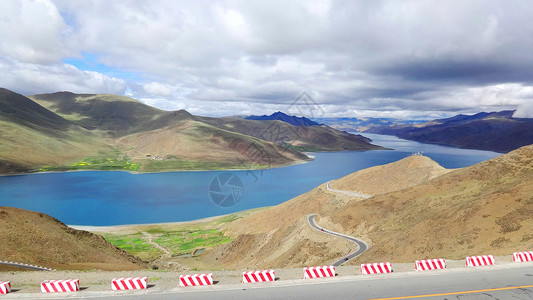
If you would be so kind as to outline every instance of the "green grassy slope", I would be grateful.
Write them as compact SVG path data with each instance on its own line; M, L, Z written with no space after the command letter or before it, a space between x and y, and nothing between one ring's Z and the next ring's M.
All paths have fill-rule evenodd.
M134 132L141 130L145 123L149 122L164 114L166 112L156 108L146 105L134 99L122 96L103 94L76 94L68 92L57 92L59 93L32 95L30 98L52 111L70 120L74 123L89 129L99 129L108 131L113 134L119 136Z

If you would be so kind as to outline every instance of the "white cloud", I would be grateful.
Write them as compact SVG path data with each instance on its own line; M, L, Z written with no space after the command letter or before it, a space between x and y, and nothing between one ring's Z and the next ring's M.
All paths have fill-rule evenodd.
M26 95L38 93L65 91L69 91L77 93L100 93L123 94L126 88L126 84L124 80L103 75L97 72L81 71L73 66L66 64L42 65L14 61L0 56L0 72L2 75L0 79L0 86Z
M164 97L169 97L167 96L173 95L172 94L174 90L171 86L157 82L151 82L151 83L143 85L143 89L147 92L153 95Z
M526 103L519 104L517 109L513 116L513 117L520 118L533 118L533 101Z
M222 115L249 110L257 114L275 111L290 103L303 90L313 91L315 100L327 108L327 113L341 116L365 114L402 115L409 116L517 108L524 114L531 98L527 91L533 86L533 41L530 37L533 25L530 21L533 8L527 1L518 1L510 5L501 0L428 2L412 0L398 1L335 1L309 0L283 1L261 0L183 1L159 0L130 2L93 0L82 1L54 0L30 1L0 1L0 55L13 67L5 78L0 78L0 85L24 90L43 91L74 89L95 92L124 91L127 84L133 96L163 108L186 107L201 114L213 114L213 107L221 107L215 113ZM97 56L97 63L121 72L134 72L141 76L121 80L108 75L73 70L61 63L61 59L67 57L83 57L82 52Z
M69 53L65 48L62 41L68 34L68 29L56 6L50 0L42 0L36 1L25 0L21 1L0 1L0 55L6 56L23 62L36 63L56 63L61 61L61 58Z

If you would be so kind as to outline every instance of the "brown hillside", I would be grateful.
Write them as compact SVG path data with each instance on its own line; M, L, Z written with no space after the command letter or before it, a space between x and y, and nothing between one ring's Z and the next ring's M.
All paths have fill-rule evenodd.
M145 132L137 133L120 138L117 142L126 148L134 149L127 152L129 156L135 159L147 159L148 155L153 158L158 157L165 158L169 157L188 160L208 162L225 162L235 165L243 164L268 165L275 165L310 159L302 153L281 147L275 144L237 133L225 130L194 120L184 120L170 126Z
M416 155L410 156L399 161L380 166L376 166L353 173L332 182L331 187L335 189L353 191L376 195L387 193L420 184L446 173L449 171L428 157Z
M319 213L318 224L345 234L359 237L369 243L372 248L348 264L383 261L402 262L411 262L417 259L441 257L451 259L462 259L466 256L483 254L508 255L515 251L523 251L533 249L533 156L533 145L473 166L448 172L435 166L429 159L420 156L406 159L372 171L362 170L345 178L348 185L348 178L359 179L364 178L369 185L373 185L372 177L381 184L387 184L382 178L391 178L390 170L396 169L401 174L403 164L405 177L423 182L403 189L399 181L388 190L397 189L365 200L327 191L324 184L309 192L277 206L236 221L228 225L229 233L235 236L236 240L209 252L205 258L227 267L263 267L298 266L329 263L349 251L350 245L310 229L304 217L310 213ZM419 169L425 175L414 176L407 166ZM408 180L404 180L405 185L412 185ZM441 172L445 174L437 176Z
M352 263L377 260L408 261L424 258L441 257L463 260L465 256L483 254L508 255L515 251L531 250L533 246L533 235L531 231L533 224L533 146L526 146L510 153L470 167L453 171L420 185L403 190L375 197L363 202L349 204L340 211L324 213L324 217L330 218L348 232L362 236L371 241L372 248Z
M273 268L296 267L329 263L352 250L352 245L344 239L334 239L321 233L311 229L307 222L306 215L324 210L331 210L337 205L341 205L345 203L336 203L336 198L322 190L322 186L279 205L259 212L226 225L227 234L236 237L234 241L218 247L200 257L206 260L206 265L214 265L218 267L237 268Z
M307 223L306 216L313 213L319 213L319 217L327 212L334 212L342 210L347 204L363 200L352 198L345 195L327 191L324 184L307 193L274 207L236 221L228 225L228 233L237 238L227 245L214 250L211 257L216 263L231 267L297 267L308 265L329 263L352 250L353 244L337 238L332 238L311 229ZM403 189L425 181L447 171L429 158L421 156L412 156L395 163L359 171L335 181L348 184L350 180L369 183L375 181L380 183L394 181L394 185L389 185L388 189ZM319 224L342 232L343 228L330 222L328 218L319 218ZM413 168L409 176L402 176L407 168ZM370 192L382 191L375 188Z
M0 260L14 261L61 269L90 269L113 270L131 270L144 268L145 264L140 260L115 247L100 236L89 232L72 229L61 222L45 214L9 207L0 207Z
M217 127L276 143L284 143L308 151L336 151L349 150L358 151L384 149L383 147L371 144L371 140L360 135L351 134L343 131L337 130L328 126L294 126L288 123L278 120L270 121L262 121L243 119L230 117L218 118L200 117L199 120Z

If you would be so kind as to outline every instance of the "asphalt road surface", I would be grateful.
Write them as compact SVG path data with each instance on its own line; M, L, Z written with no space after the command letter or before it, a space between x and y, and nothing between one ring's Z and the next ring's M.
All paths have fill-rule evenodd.
M308 222L310 226L317 230L327 234L342 238L347 239L357 244L358 248L353 252L352 252L338 260L332 263L333 266L338 266L358 256L367 250L368 248L367 244L363 241L356 238L345 235L323 228L316 224L315 219L316 214L308 215Z
M428 299L435 300L448 299L474 300L493 299L533 299L533 263L517 263L506 265L459 269L435 270L434 271L350 276L319 279L306 279L268 283L247 284L224 286L192 287L176 288L167 293L150 293L150 289L140 292L129 292L125 293L100 295L96 292L88 293L81 292L80 296L108 300L126 299L141 300L159 299L163 300L178 299L226 300L247 299L304 299L308 300L319 299L349 299L353 300L374 299ZM2 299L9 299L14 294L2 295ZM50 296L33 295L37 299ZM56 299L66 299L55 295Z
M333 189L331 186L331 184L332 180L331 180L327 182L327 190L338 193L341 193L350 196L362 198L367 199L372 197L372 195L361 193L350 191Z

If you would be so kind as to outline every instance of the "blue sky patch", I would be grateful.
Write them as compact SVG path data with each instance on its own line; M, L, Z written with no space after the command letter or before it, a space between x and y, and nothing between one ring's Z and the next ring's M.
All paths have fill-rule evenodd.
M82 52L82 58L74 57L64 58L63 62L74 66L80 70L85 71L91 71L96 72L112 77L114 77L126 80L141 80L142 76L141 73L122 70L118 68L108 66L104 64L98 62L98 55L90 53Z

